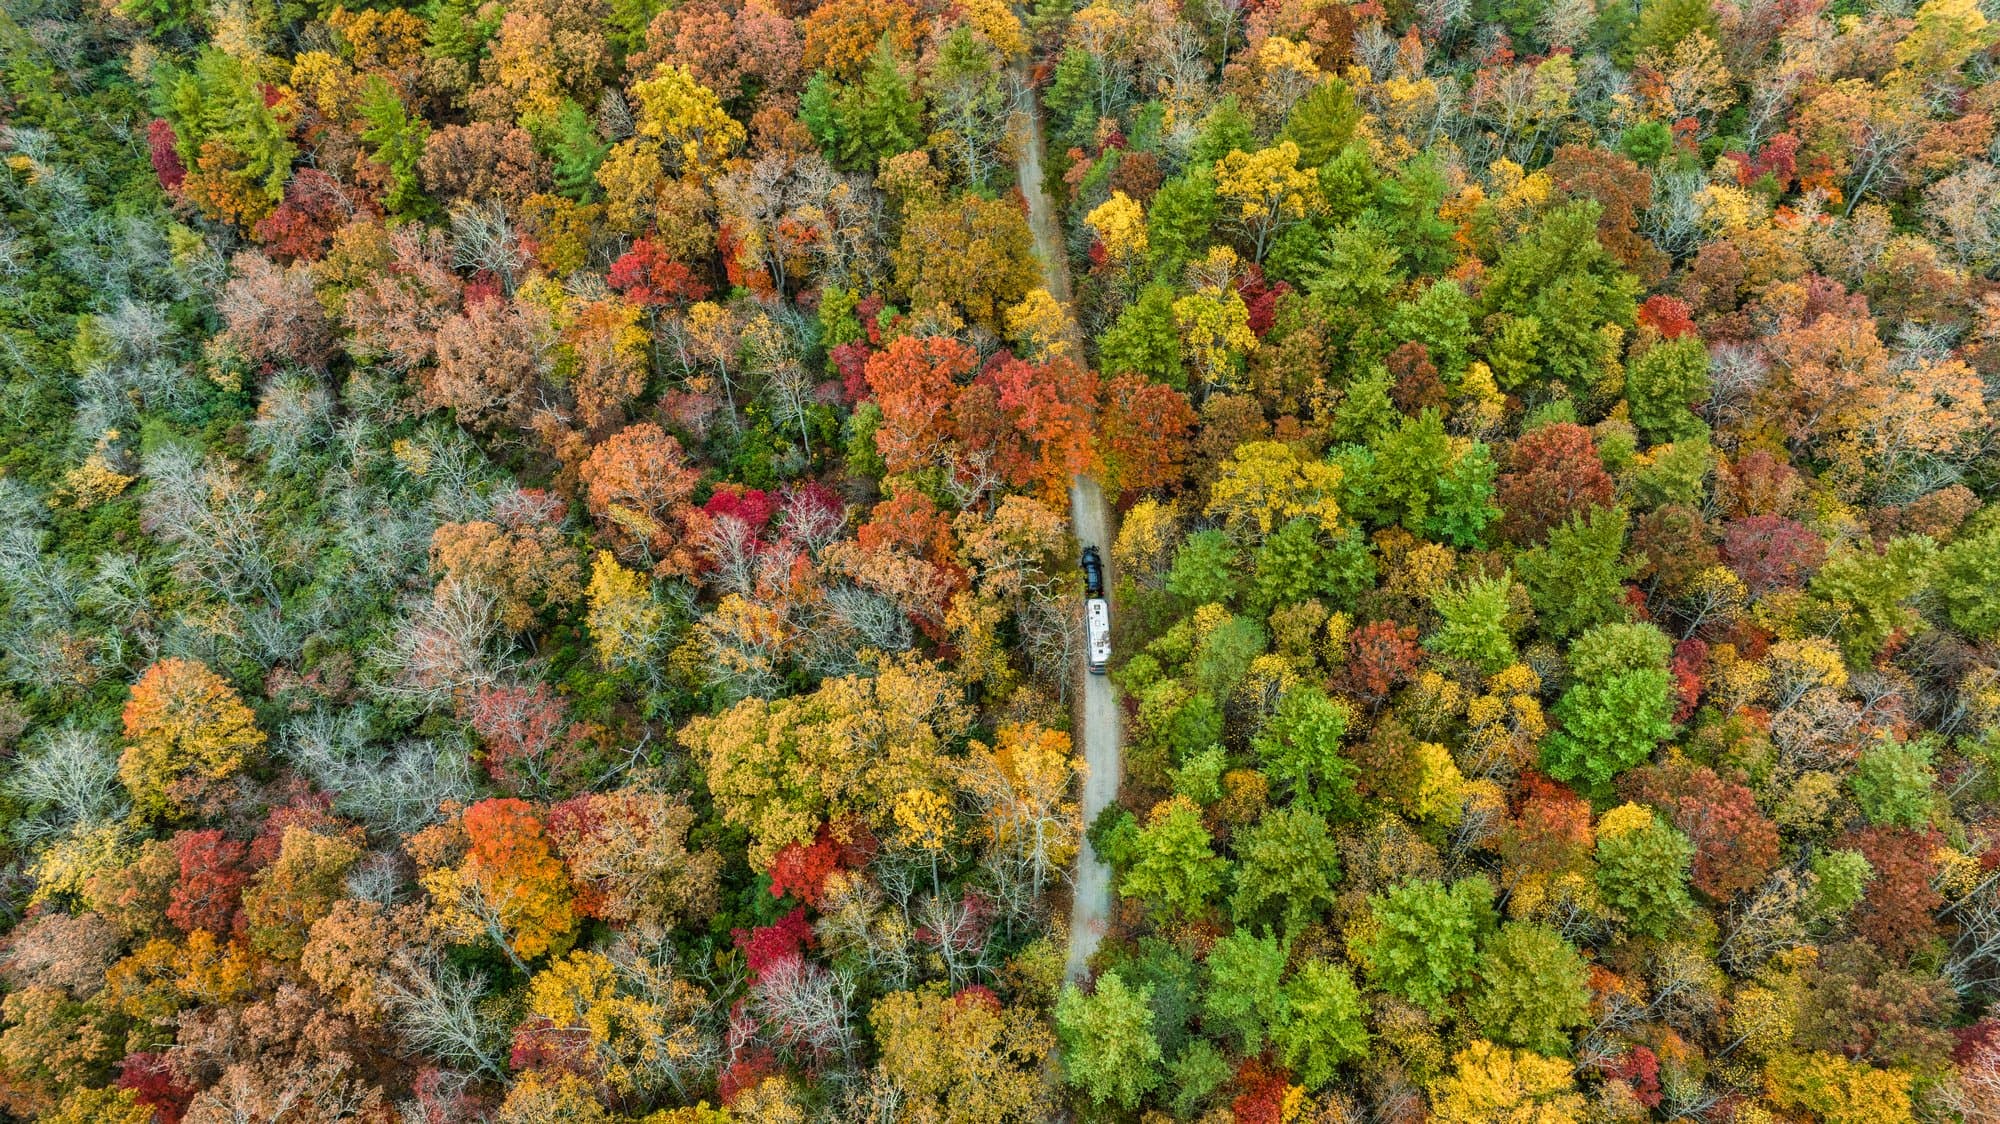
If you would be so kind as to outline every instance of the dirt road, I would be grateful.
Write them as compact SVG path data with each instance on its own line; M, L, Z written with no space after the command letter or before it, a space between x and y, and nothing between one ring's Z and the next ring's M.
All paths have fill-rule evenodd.
M1080 811L1086 827L1116 799L1122 774L1120 708L1114 688L1106 676L1085 674L1079 700L1078 735L1086 763ZM1079 980L1086 974L1088 959L1095 951L1109 923L1111 903L1110 872L1086 839L1081 846L1074 875L1066 979ZM1081 476L1072 479L1070 493L1074 534L1082 545L1096 545L1109 568L1112 536L1107 505L1097 481Z
M1071 297L1065 243L1051 203L1043 188L1043 135L1040 110L1024 61L1013 67L1016 96L1017 171L1045 287L1067 310ZM1086 827L1115 800L1122 775L1120 709L1116 693L1106 676L1084 674L1080 668L1075 734L1086 766L1080 811ZM1082 845L1074 874L1066 978L1079 981L1109 924L1111 904L1110 872L1086 840ZM1096 546L1105 563L1107 594L1111 588L1111 545L1116 533L1100 485L1094 478L1073 477L1069 491L1073 532L1080 546ZM1083 340L1072 316L1068 324L1071 346L1080 354Z
M1017 176L1026 205L1029 224L1042 270L1044 286L1067 309L1072 293L1069 280L1065 244L1050 201L1043 187L1043 158L1044 140L1039 103L1024 63L1017 63L1014 69L1017 133L1021 141L1017 155ZM1073 317L1068 328L1079 346L1081 342Z

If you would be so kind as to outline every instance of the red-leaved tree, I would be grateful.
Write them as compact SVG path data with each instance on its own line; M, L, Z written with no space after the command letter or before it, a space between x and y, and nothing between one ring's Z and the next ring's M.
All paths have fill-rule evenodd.
M240 923L239 909L242 890L252 876L245 863L247 844L226 838L221 831L210 829L177 833L172 843L181 875L171 891L167 913L168 920L185 933L201 929L225 938L235 931Z
M1611 506L1616 485L1603 466L1590 431L1576 424L1558 423L1544 426L1522 436L1513 447L1498 485L1497 498L1503 513L1500 530L1508 541L1526 546L1544 540L1549 530L1590 509Z
M1761 883L1781 857L1777 827L1757 806L1754 793L1746 785L1726 780L1709 767L1680 763L1651 766L1633 772L1626 783L1633 799L1656 806L1696 847L1691 869L1694 887L1719 902Z

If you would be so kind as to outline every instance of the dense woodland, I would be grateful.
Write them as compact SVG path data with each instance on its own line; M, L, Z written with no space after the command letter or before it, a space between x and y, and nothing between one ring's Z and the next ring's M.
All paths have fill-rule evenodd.
M0 23L0 1117L82 1124L741 1124L1801 1122L2000 1121L2000 81L2000 28L1968 0L1059 0L356 0L5 0ZM1080 581L1065 489L1073 473L1101 479L1119 517L1110 562L1126 769L1118 805L1081 823L1070 713L1080 679ZM1085 837L1114 869L1116 920L1082 981L1064 981L1072 868ZM1037 114L1073 291L1052 297L1016 181Z

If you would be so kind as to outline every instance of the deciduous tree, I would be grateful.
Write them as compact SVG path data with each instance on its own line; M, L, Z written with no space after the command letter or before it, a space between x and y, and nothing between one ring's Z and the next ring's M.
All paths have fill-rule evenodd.
M227 328L229 341L248 362L261 367L289 364L315 369L324 368L335 353L334 337L324 309L314 295L312 266L300 260L282 268L258 251L244 251L231 260L231 280L225 285L217 306Z
M1182 916L1200 912L1220 888L1228 863L1213 852L1211 835L1202 824L1198 807L1185 797L1176 797L1154 806L1134 843L1132 862L1119 881L1120 895L1139 898L1153 908Z
M489 432L522 423L531 404L529 398L550 370L554 335L545 310L526 302L495 297L469 304L465 311L442 322L435 333L436 365L425 369L419 381L419 396L427 409L452 409L462 424Z
M582 912L621 926L638 926L644 932L662 933L675 922L698 919L713 909L719 890L722 856L710 847L690 847L688 836L697 819L684 800L630 787L613 792L581 795L551 807L546 818L548 836L564 860Z
M1018 303L1037 280L1031 235L1019 209L1012 202L982 199L969 193L949 202L921 209L907 219L891 257L899 289L917 309L940 308L952 311L966 320L1000 332L1003 310Z
M1561 935L1544 925L1510 921L1484 942L1476 969L1478 979L1467 1009L1487 1038L1558 1058L1568 1053L1571 1030L1586 1023L1589 1012L1588 972L1580 955Z
M1453 1056L1453 1072L1428 1084L1435 1118L1440 1124L1554 1124L1582 1119L1586 1108L1583 1096L1575 1091L1570 1064L1525 1051L1514 1051L1480 1038Z
M1268 536L1288 519L1313 518L1329 534L1341 530L1337 492L1342 476L1339 466L1301 456L1295 448L1275 441L1254 441L1240 445L1222 466L1205 512L1221 519L1233 530L1252 539Z
M1033 1119L1048 1111L1041 1069L1056 1040L1031 1009L1004 1006L986 988L974 986L949 996L936 984L921 990L891 993L875 1003L869 1018L881 1053L880 1068L902 1095L898 1111L923 1124L1005 1124Z
M284 828L280 852L271 863L261 869L243 893L243 915L248 941L258 953L280 960L296 960L305 946L310 928L345 895L344 876L363 854L357 828L351 832L322 832L294 824Z
M948 677L935 666L912 657L884 667L878 675L830 678L811 694L775 700L745 699L715 718L697 718L681 730L681 743L704 760L710 788L725 819L750 831L752 866L765 870L779 849L789 843L810 843L820 824L852 817L879 827L888 824L894 795L938 783L943 747L963 732L968 718Z
M1551 711L1560 728L1543 744L1543 762L1551 776L1600 789L1619 773L1644 761L1658 743L1671 734L1674 708L1671 678L1666 667L1670 648L1664 636L1649 625L1603 625L1582 636L1572 646L1573 683Z
M1598 886L1607 904L1619 910L1633 931L1662 938L1691 912L1693 905L1684 888L1693 848L1684 836L1644 807L1629 803L1604 814L1597 827Z
M944 455L943 443L950 434L948 410L958 396L958 384L976 370L977 354L950 336L903 336L869 357L865 369L869 386L882 412L882 426L875 431L875 442L890 473L902 473L939 464Z
M507 526L485 521L441 524L432 534L431 565L443 583L464 582L494 598L495 610L504 626L517 633L532 628L540 612L576 604L581 594L581 569L575 552L563 541L557 523L521 518Z
M1307 1089L1318 1089L1330 1083L1341 1065L1367 1057L1371 1040L1364 1023L1364 1006L1347 967L1316 958L1306 961L1284 987L1283 998L1284 1020L1274 1029L1273 1036L1279 1055Z
M679 442L653 423L641 423L625 428L593 448L578 470L584 484L587 508L626 559L647 564L657 575L688 575L695 571L695 559L686 529L687 510L700 473L690 466Z
M1172 488L1182 481L1191 452L1190 436L1197 418L1186 397L1171 387L1127 373L1107 381L1096 421L1097 452L1104 465L1105 484L1121 494Z
M191 660L170 657L152 664L134 685L122 714L127 747L119 760L119 776L137 808L154 815L184 815L207 787L234 774L260 757L266 738L234 689L206 666Z
M1496 499L1503 512L1499 531L1510 541L1521 544L1541 542L1549 530L1590 509L1611 506L1615 484L1604 469L1589 431L1573 424L1559 423L1543 426L1523 435L1508 453L1507 470L1500 476Z
M1708 353L1700 340L1691 336L1657 343L1628 365L1626 376L1626 395L1634 425L1652 442L1675 442L1703 435L1708 427L1691 409L1709 400Z
M1427 878L1414 879L1369 898L1369 915L1350 944L1375 984L1411 1002L1435 1010L1474 979L1477 941L1495 924L1492 884L1476 875L1449 885Z
M1315 919L1333 900L1340 869L1338 851L1322 817L1304 807L1295 806L1267 811L1254 825L1239 832L1233 841L1239 862L1231 908L1239 925L1269 912L1275 904L1289 932Z
M567 874L531 805L516 799L489 799L466 808L461 819L464 844L462 863L432 867L420 880L432 898L433 920L447 933L460 941L490 940L521 962L566 950L574 941L579 923Z
M1115 970L1099 975L1093 992L1087 996L1073 985L1066 986L1054 1011L1057 1031L1063 1045L1063 1067L1066 1080L1098 1102L1110 1102L1130 1109L1161 1080L1162 1051L1155 1036L1150 987L1130 988Z

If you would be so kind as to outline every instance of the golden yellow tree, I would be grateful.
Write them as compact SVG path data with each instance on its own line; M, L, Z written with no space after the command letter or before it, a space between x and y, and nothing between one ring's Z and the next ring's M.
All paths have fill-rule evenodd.
M608 670L644 663L664 623L665 613L653 599L650 584L644 576L621 565L609 551L599 551L593 560L592 574L586 594L588 609L586 620L600 666Z
M1067 733L1031 724L1005 723L999 729L993 746L973 741L958 770L959 783L981 810L980 831L987 848L989 866L1004 883L1019 883L1033 900L1065 870L1076 852L1082 828L1071 793L1081 766Z
M1511 1050L1480 1039L1454 1055L1454 1072L1429 1084L1436 1124L1578 1124L1583 1118L1586 1102L1575 1090L1570 1064L1524 1051Z
M908 790L931 787L940 773L943 748L967 728L969 717L954 680L938 665L911 656L884 666L878 675L828 679L813 694L773 700L746 698L719 716L694 719L681 731L681 742L706 764L709 787L726 821L750 830L749 858L754 869L763 870L786 843L810 844L822 823L855 817L885 828L892 822L894 797Z
M1021 301L1006 310L1005 320L1008 337L1015 341L1022 356L1040 364L1065 354L1070 350L1068 313L1045 288L1034 288Z
M1109 261L1115 265L1122 267L1143 259L1149 247L1149 236L1143 207L1122 191L1114 190L1109 198L1086 216L1085 221L1096 233Z
M911 1124L1008 1124L1049 1118L1054 1112L1041 1071L1054 1037L1032 1009L1003 1007L991 993L979 987L950 996L937 984L919 990L892 993L875 1003L870 1017L880 1052L880 1070L899 1095L896 1119Z
M552 1035L565 1039L582 1032L601 1080L623 1095L643 1095L683 1083L683 1079L712 1058L712 1045L692 1020L708 1001L704 990L643 963L620 964L598 953L577 951L553 962L531 979L526 1002L532 1019L524 1035Z
M1337 491L1343 474L1337 465L1301 455L1294 447L1280 442L1260 441L1241 444L1222 465L1205 513L1221 517L1230 529L1265 537L1294 518L1311 518L1328 534L1340 530Z
M1226 286L1204 285L1195 292L1175 299L1171 307L1173 320L1181 339L1184 356L1194 367L1206 385L1215 389L1230 389L1236 386L1243 356L1257 348L1258 340L1249 327L1248 309L1237 290Z
M155 1113L153 1106L139 1103L132 1089L79 1089L71 1093L53 1113L41 1118L48 1124L153 1124Z
M1236 206L1234 217L1242 227L1258 262L1262 260L1278 234L1290 225L1305 218L1317 197L1315 173L1298 167L1300 150L1293 141L1286 141L1254 153L1232 151L1215 164L1216 194Z
M743 144L746 135L744 129L724 111L715 93L696 81L685 68L662 63L651 78L634 84L633 92L639 103L635 124L640 137L659 142L670 167L705 171L721 163Z
M138 810L155 815L185 814L204 786L234 774L262 752L266 739L250 709L221 677L198 661L169 657L150 666L134 686L122 715L127 746L119 761L119 776Z
M1771 1102L1781 1108L1807 1114L1828 1124L1907 1124L1914 1119L1909 1091L1912 1078L1907 1073L1877 1068L1833 1054L1818 1052L1806 1056L1786 1054L1770 1061L1764 1074Z

